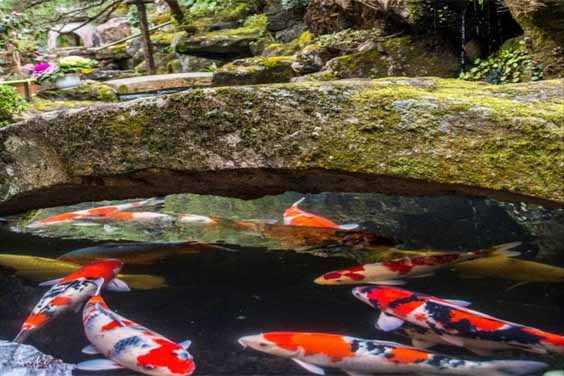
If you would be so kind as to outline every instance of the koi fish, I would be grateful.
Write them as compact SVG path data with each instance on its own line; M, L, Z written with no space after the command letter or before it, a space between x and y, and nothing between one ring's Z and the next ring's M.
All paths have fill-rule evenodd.
M446 300L393 287L374 286L353 288L353 295L360 300L382 311L377 322L377 327L382 330L387 331L398 329L406 322L431 330L440 337L442 341L453 346L464 347L478 354L486 354L493 350L518 349L539 354L545 354L549 352L564 354L564 336L506 321L466 308L470 303L457 300Z
M149 265L172 256L186 254L195 254L209 250L221 250L233 252L233 250L214 244L201 243L193 241L183 241L179 242L156 242L134 243L109 243L97 246L80 249L62 255L58 259L83 265L90 262L103 258L117 258L131 265Z
M16 275L23 278L34 281L41 281L55 278L75 272L82 267L77 264L60 260L34 256L20 255L0 254L0 265L14 270ZM143 290L163 288L167 286L165 279L161 276L157 276L144 274L118 274L117 277L127 283L130 287Z
M129 291L127 284L119 279L115 278L123 266L122 261L115 259L108 259L103 261L97 262L86 266L71 274L66 277L42 283L40 286L52 286L43 296L34 308L23 324L19 333L14 340L14 342L23 343L31 333L38 330L46 324L65 312L80 309L81 305L91 296L95 293L97 286L95 281L101 278L109 282L103 285L108 289L115 291Z
M238 340L241 345L268 354L291 359L310 372L319 375L325 375L325 368L336 368L342 370L351 376L365 376L373 374L399 374L470 375L496 376L523 375L544 369L548 366L544 363L532 361L469 361L438 354L392 342L362 339L334 334L291 332L272 332L243 337Z
M124 222L149 223L168 224L175 222L175 218L167 214L158 213L154 212L129 212L121 211L102 216L88 218L96 221L103 220L101 221L107 220L111 221Z
M493 254L502 252L510 256L514 256L520 254L515 252L509 252L509 249L519 246L522 242L514 242L495 246L489 249L483 249L466 252L451 252L439 254L410 256L377 263L367 264L327 273L313 281L322 285L352 284L369 283L392 285L399 285L406 283L398 278L418 278L430 276L437 270L446 268L458 263L490 256Z
M329 228L345 230L352 230L358 227L358 224L351 224L339 225L328 219L305 211L299 208L299 204L305 200L305 197L297 201L283 213L284 224L294 226L301 226L312 227Z
M187 350L191 342L187 341L178 344L157 333L150 330L111 311L97 290L97 294L89 299L83 311L83 323L86 336L91 344L83 349L83 353L91 355L102 354L109 359L99 359L82 362L77 365L77 369L88 371L101 371L125 368L145 374L159 376L189 376L195 371L195 364L191 355ZM99 281L100 288L103 281Z
M192 224L199 224L206 225L217 224L218 220L211 217L199 215L186 214L182 214L178 216L178 219L180 223Z
M145 200L117 205L99 207L71 212L59 214L35 221L27 225L28 228L40 228L45 226L54 225L71 222L74 220L81 218L85 218L101 216L105 216L122 211L145 206L150 206L159 205L163 203L163 199L157 198L153 198Z

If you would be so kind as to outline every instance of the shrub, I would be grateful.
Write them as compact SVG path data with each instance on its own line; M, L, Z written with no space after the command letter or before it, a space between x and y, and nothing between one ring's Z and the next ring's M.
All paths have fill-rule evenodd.
M18 115L22 113L27 108L27 104L23 98L12 87L5 85L0 85L0 128L12 122L14 115Z

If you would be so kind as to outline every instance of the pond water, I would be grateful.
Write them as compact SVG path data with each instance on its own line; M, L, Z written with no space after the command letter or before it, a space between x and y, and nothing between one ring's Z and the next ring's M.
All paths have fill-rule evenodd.
M127 263L121 273L156 277L138 280L129 293L108 292L103 295L113 310L176 341L193 340L190 350L197 364L196 375L300 375L309 373L293 362L242 348L237 341L241 336L270 331L301 331L324 332L409 343L407 337L378 331L373 327L379 312L351 296L352 286L326 286L314 284L313 280L326 272L382 259L382 251L341 240L344 232L290 231L280 225L283 211L302 196L295 192L251 201L192 195L168 196L163 205L147 209L174 216L175 220L140 223L99 220L68 223L36 229L25 228L25 224L55 214L116 203L85 203L71 207L47 209L8 219L9 223L0 229L0 254L31 255L54 259L77 249L118 241L195 241L219 244L227 249L204 249L197 253L179 254L141 264ZM472 269L443 270L431 277L410 280L404 288L440 297L471 301L473 309L498 317L560 334L564 333L564 274L557 267L564 267L564 216L562 211L519 204L505 204L490 200L447 197L427 198L390 197L373 194L348 194L327 193L307 196L301 208L341 223L359 223L362 232L374 232L399 241L402 248L412 250L470 250L521 240L519 259L538 262L556 267L550 271L525 264L524 268L501 263L478 274ZM36 286L42 280L60 277L55 269L34 274L47 263L7 268L0 255L0 339L13 339L22 322L46 290ZM27 342L42 351L71 363L91 359L80 351L87 344L79 314L67 314L31 336ZM564 359L524 353L499 353L495 358L544 360L554 369L564 368ZM210 216L219 222L214 225L180 223L177 215L186 213ZM478 359L471 353L449 347L439 347L434 350L469 359ZM128 371L103 371L104 375L128 375ZM344 374L338 370L327 369L327 374Z

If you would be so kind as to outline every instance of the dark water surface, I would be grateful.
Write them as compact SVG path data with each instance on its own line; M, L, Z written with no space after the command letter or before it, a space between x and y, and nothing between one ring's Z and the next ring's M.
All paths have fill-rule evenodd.
M236 340L241 336L270 331L317 331L409 343L405 337L376 331L374 324L379 313L351 296L352 286L317 286L311 281L325 272L357 264L350 250L329 251L330 257L320 257L303 251L279 250L268 241L245 235L238 241L233 233L200 229L194 231L176 226L131 226L115 225L111 229L93 226L81 227L63 226L40 234L20 233L0 228L0 253L30 255L53 258L76 249L117 240L184 240L188 238L206 241L225 241L238 252L213 251L177 256L148 266L126 265L122 273L142 273L166 277L169 288L104 294L111 309L176 341L192 340L191 352L197 364L196 375L299 375L308 373L290 361L242 349ZM487 200L452 198L394 198L376 195L352 195L324 194L308 197L302 208L341 222L362 222L362 226L398 239L409 249L428 248L459 250L477 248L512 241L524 241L522 258L564 267L563 217L560 211L501 204ZM514 286L528 278L516 281L509 278L462 278L459 272L444 271L433 277L410 280L405 288L445 298L471 300L473 309L504 319L564 334L564 291L562 283L537 282ZM226 216L232 218L280 218L284 208L300 197L295 193L250 202L188 195L168 197L162 212ZM14 275L0 267L0 339L13 339L24 319L46 290L36 287L38 283ZM60 318L32 336L27 342L42 351L72 363L93 358L80 352L88 343L83 333L80 315L69 314ZM554 357L540 357L525 353L504 353L495 358L544 360L554 369L563 368L564 360ZM469 353L451 348L435 348L440 351L470 359L477 359ZM73 208L50 209L38 216L77 209ZM107 372L98 375L127 375L128 371ZM101 204L82 204L79 208L96 206ZM329 369L327 374L343 374Z

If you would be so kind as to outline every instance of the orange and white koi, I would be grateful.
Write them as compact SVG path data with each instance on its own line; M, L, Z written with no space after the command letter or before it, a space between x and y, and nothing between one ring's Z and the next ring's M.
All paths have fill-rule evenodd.
M77 365L78 370L95 371L100 371L125 368L148 375L161 376L189 376L195 371L195 363L192 356L187 350L190 345L190 340L178 344L157 333L150 330L111 311L102 297L97 293L87 303L83 312L83 323L86 336L91 344L83 349L84 353L92 355L101 354L107 358L82 362Z
M23 324L19 333L14 340L14 342L23 343L29 335L57 317L63 313L72 310L80 309L81 305L91 296L95 293L97 287L96 282L100 277L109 282L103 285L108 289L118 291L129 291L127 284L119 279L115 278L123 266L122 261L115 259L107 259L87 265L66 277L42 283L40 286L52 286L43 296L34 308Z
M543 354L550 352L564 354L564 336L547 332L534 328L506 321L475 311L466 308L470 303L464 301L448 300L413 292L395 287L377 286L366 286L353 289L353 295L362 301L381 311L377 324L378 329L389 331L397 329L407 322L432 331L445 343L454 346L463 347L478 354L486 354L493 350L518 349L534 353ZM429 340L430 346L438 341Z
M319 375L325 375L325 368L336 368L342 370L351 376L363 376L375 374L416 374L451 375L475 375L492 376L523 375L544 369L548 366L542 362L526 361L468 361L407 346L392 342L362 339L334 334L293 332L271 332L239 338L240 345L268 354L291 359L310 372Z
M54 225L71 222L77 219L104 216L140 207L159 205L163 203L163 200L159 198L153 198L145 200L133 202L117 205L105 206L82 210L59 214L35 221L26 226L29 228L40 228L45 226Z
M437 270L446 268L458 263L477 259L490 256L502 252L509 256L514 256L520 254L516 252L509 252L509 249L515 248L521 244L520 242L515 242L498 245L488 249L483 249L466 252L451 252L439 254L410 256L383 262L362 265L336 271L329 272L318 278L313 282L323 285L352 284L379 284L398 285L406 283L400 278L419 278L432 275Z
M305 200L305 197L297 201L283 213L284 224L294 226L318 227L321 228L329 228L345 230L353 230L357 228L359 224L351 224L339 225L328 219L305 211L299 208L299 204Z

